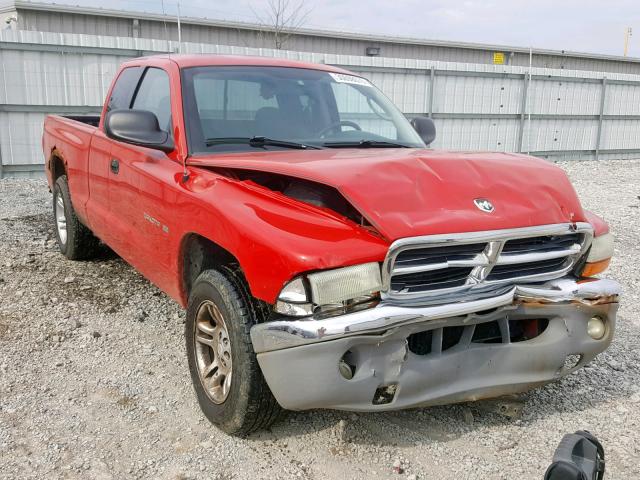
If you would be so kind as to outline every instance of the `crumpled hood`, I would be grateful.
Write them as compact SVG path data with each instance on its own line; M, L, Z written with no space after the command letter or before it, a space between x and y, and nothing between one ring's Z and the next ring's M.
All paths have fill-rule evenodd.
M544 160L517 154L452 152L421 149L371 149L331 149L307 151L260 151L247 153L191 157L187 162L191 165L254 170L277 173L309 180L335 187L390 241L412 236L524 227L537 225L585 221L585 215L575 192L563 170ZM484 213L473 202L479 198L487 199L496 207L492 213Z

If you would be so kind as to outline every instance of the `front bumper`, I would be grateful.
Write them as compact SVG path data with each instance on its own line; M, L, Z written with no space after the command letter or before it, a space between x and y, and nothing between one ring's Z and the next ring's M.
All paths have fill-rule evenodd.
M595 280L578 283L573 278L564 278L541 285L516 286L492 298L424 307L406 307L381 302L376 307L325 319L281 320L255 325L251 330L252 343L264 376L278 402L285 408L295 410L326 408L359 411L378 411L474 400L524 391L556 379L589 362L609 345L614 333L620 286L612 280ZM544 331L531 340L512 342L508 332L512 321L542 319L549 324ZM409 349L408 336L429 330L440 343L427 354L417 354ZM475 343L474 334L477 325L490 322L499 324L503 336L498 343ZM587 320L597 315L606 321L606 333L602 339L594 340L587 333ZM461 335L455 345L443 349L442 332L448 328L457 328ZM340 374L339 365L346 352L354 370L353 378L347 379ZM580 360L566 366L568 357L576 357Z

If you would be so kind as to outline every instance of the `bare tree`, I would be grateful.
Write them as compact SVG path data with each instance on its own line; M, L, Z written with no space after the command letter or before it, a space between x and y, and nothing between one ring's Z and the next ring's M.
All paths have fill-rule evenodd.
M256 17L261 28L259 35L272 38L274 49L283 49L290 37L306 22L311 10L305 7L305 0L268 0L264 8L260 11L253 12Z

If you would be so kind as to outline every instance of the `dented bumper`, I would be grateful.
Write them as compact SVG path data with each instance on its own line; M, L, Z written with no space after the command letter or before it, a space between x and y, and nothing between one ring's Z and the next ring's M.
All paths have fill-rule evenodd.
M410 307L381 303L373 308L325 319L282 320L256 325L251 330L252 341L263 373L275 397L284 408L295 410L315 408L329 408L358 411L388 410L473 400L524 391L556 379L589 362L609 345L614 333L620 286L612 280L596 280L577 283L575 279L565 278L540 285L514 287L492 298L424 307ZM602 339L594 340L587 332L587 321L597 316L605 322L606 331ZM531 339L516 338L515 332L534 321L546 327ZM345 378L338 367L344 359L352 368L352 378ZM497 336L480 336L478 332L490 332L493 327Z

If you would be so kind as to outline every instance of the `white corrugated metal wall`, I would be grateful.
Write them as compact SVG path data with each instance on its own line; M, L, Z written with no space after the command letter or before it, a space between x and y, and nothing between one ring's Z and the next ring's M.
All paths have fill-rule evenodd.
M182 50L188 53L226 53L277 56L343 66L367 77L387 94L408 116L432 115L439 132L434 148L528 152L550 159L579 159L640 156L640 76L621 74L534 68L529 82L529 71L524 67L485 65L311 53L185 43ZM0 36L0 150L4 175L28 174L42 169L43 159L40 144L43 117L48 113L98 113L109 84L121 62L132 57L177 49L175 44L164 41L135 38L18 31L1 31Z
M529 51L525 48L431 41L415 39L341 32L332 32L302 28L291 35L287 41L287 48L298 51L334 54L364 55L367 47L380 47L382 56L392 58L427 59L434 61L492 64L494 51L506 54L506 63L510 65L529 66ZM12 0L16 10L19 30L118 36L171 40L177 40L177 25L175 16L140 12L111 10L108 5L97 8L31 1ZM202 18L183 17L181 24L182 40L187 42L228 45L262 48L274 46L272 37L263 33L259 25ZM635 59L601 55L590 55L572 52L543 50L535 49L533 58L534 66L548 68L640 74L640 63ZM169 9L175 13L175 2Z

